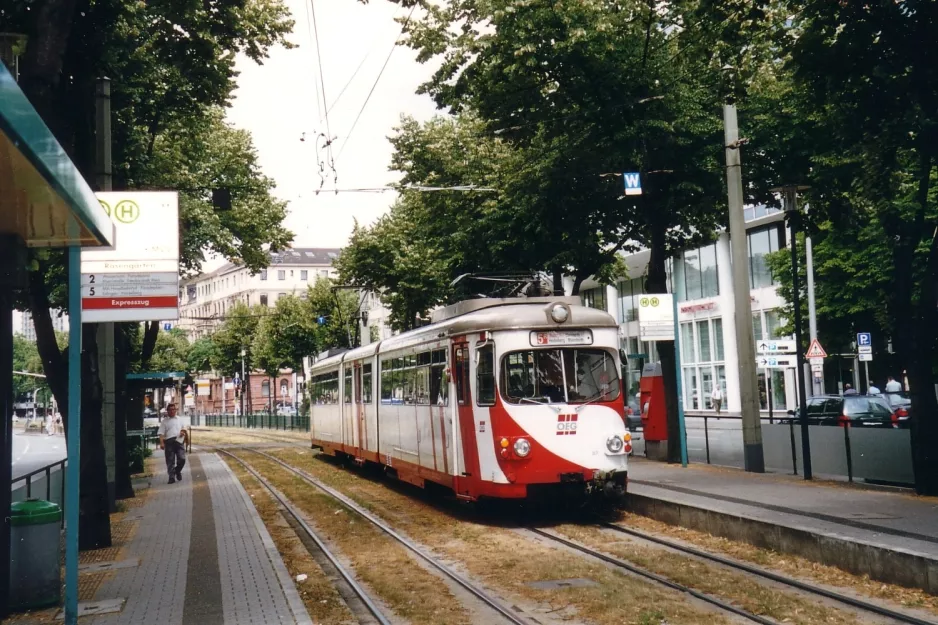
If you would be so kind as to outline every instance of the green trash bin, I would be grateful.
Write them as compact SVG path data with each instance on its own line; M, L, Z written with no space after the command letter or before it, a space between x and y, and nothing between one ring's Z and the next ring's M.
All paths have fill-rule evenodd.
M23 610L59 604L61 597L60 560L60 529L62 514L59 505L43 500L32 499L11 504L11 513L10 606L12 610Z

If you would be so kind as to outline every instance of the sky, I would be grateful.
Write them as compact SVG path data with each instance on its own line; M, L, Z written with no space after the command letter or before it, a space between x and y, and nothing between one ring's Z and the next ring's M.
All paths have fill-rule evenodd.
M415 50L397 45L352 133L352 126L402 29L392 18L406 16L406 10L386 0L371 0L367 5L355 0L314 0L326 100L333 107L328 116L336 174L327 168L324 184L320 176L317 152L317 135L327 131L321 92L317 104L317 88L321 83L308 0L284 0L296 21L290 41L298 46L288 50L277 46L262 66L246 58L238 58L238 87L228 117L230 124L251 131L263 172L277 183L276 196L289 202L286 226L295 233L295 247L343 247L356 221L368 225L389 209L395 193L334 193L329 190L383 187L396 178L388 169L392 152L388 138L404 113L424 121L438 112L428 95L415 95L416 88L430 76L434 66L417 64Z

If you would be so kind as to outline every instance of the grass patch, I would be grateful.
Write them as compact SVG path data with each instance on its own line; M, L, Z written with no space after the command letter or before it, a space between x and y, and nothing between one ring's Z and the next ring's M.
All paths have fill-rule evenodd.
M357 577L370 587L377 596L397 615L416 625L436 625L442 623L458 625L470 623L470 615L450 591L445 582L416 563L405 549L367 521L279 466L256 454L238 452L238 456L246 460L288 498L298 508L303 511L320 536L350 561Z

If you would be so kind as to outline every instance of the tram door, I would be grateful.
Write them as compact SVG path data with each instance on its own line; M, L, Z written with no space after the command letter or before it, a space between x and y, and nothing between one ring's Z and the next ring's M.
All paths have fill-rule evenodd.
M354 383L353 387L354 399L354 415L358 422L357 435L358 433L356 458L360 461L364 459L364 450L367 445L365 429L365 424L364 405L362 401L362 363L357 361L354 365Z
M470 484L480 479L479 458L475 429L470 383L470 350L465 338L457 338L453 345L452 350L453 375L455 379L456 393L456 405L461 445L461 449L457 456L462 461L457 463L454 481L454 490L458 496L471 496Z

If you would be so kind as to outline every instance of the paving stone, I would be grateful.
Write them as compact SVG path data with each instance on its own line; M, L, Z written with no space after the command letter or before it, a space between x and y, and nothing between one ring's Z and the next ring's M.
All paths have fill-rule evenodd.
M82 573L101 572L139 566L139 558L126 559L128 560L105 562L100 562L84 564L79 565L79 572Z

